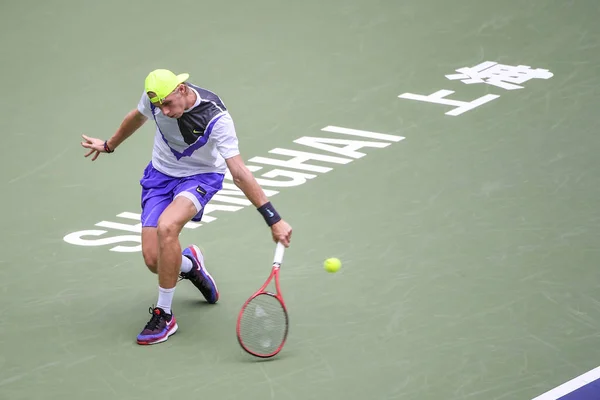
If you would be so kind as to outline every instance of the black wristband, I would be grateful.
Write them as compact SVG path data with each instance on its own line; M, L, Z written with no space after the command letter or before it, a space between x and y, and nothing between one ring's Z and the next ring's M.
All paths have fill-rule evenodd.
M259 212L263 217L268 226L272 226L273 225L281 220L281 218L270 202L268 202L263 205L257 209Z
M105 140L104 145L104 149L106 153L111 153L115 151L113 150L112 150L108 147L107 140Z

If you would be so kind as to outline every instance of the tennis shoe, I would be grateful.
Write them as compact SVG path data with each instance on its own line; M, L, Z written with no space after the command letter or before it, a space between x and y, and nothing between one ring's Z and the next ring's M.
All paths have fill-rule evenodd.
M212 277L208 272L205 266L203 254L197 246L193 245L188 247L181 253L192 261L193 266L190 272L185 273L181 271L180 277L191 281L194 286L200 291L208 303L215 304L219 298L219 292L216 283Z
M137 338L137 343L141 345L149 345L164 342L177 331L178 327L175 317L171 314L167 314L162 308L155 307L148 310L152 316L142 331Z

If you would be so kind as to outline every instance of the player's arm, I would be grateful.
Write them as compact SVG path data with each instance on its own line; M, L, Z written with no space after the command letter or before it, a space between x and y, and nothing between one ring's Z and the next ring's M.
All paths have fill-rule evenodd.
M244 194L257 209L271 229L274 242L282 242L287 248L290 244L292 228L279 215L250 171L246 166L240 154L237 137L232 119L229 114L225 114L216 122L211 133L211 137L216 141L218 151L225 160L230 173L231 173L234 183Z
M96 138L92 138L82 134L84 141L80 142L82 146L90 150L90 151L84 155L87 157L93 154L92 161L96 160L100 153L110 153L144 124L148 118L136 109L134 109L127 114L120 125L117 130L110 139L104 140Z
M85 154L85 158L93 154L92 161L96 160L100 153L111 153L123 142L142 126L152 114L150 103L147 95L143 92L137 107L129 112L125 117L116 131L108 140L104 140L96 138L92 138L82 134L84 141L80 142L83 147L89 149L89 152Z
M245 195L257 209L266 204L268 200L264 192L256 180L243 161L242 157L239 154L226 159L227 166L232 176L234 183Z
M280 216L266 196L251 172L245 165L239 154L226 159L227 166L232 176L234 183L245 195L257 209L271 228L274 241L282 242L287 248L290 244L292 228Z
M268 224L272 225L280 221L281 218L270 203L264 192L249 169L245 165L241 156L239 154L230 158L226 159L227 166L232 176L234 183L245 195L266 219Z
M144 115L139 112L138 109L133 109L127 114L118 128L111 138L107 140L107 145L110 150L113 151L124 141L129 137L136 131L146 122L148 118Z

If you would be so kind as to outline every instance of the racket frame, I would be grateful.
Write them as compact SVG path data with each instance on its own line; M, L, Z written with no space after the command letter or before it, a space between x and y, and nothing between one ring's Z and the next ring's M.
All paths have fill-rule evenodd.
M278 354L286 343L289 327L289 318L287 308L284 301L280 287L279 274L283 258L283 255L285 248L282 243L277 243L275 254L272 265L271 271L268 277L261 287L248 298L242 306L237 318L236 329L236 334L238 342L244 351L256 357L263 358L269 358ZM259 295L268 295L277 299L282 307L285 318L285 329L283 338L280 344L273 352L266 354L261 354L252 351L245 346L241 337L241 321L245 310L249 303ZM265 290L274 279L275 283L275 293Z

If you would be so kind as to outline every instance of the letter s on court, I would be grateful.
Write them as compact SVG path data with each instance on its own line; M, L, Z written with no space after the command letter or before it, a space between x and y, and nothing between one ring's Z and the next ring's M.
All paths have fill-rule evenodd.
M125 242L134 242L140 244L136 246L116 246L110 249L110 251L119 252L136 252L141 251L141 235L123 235L111 237L95 239L94 240L82 238L85 236L99 236L107 233L107 231L101 230L85 230L68 234L62 239L66 242L70 244L82 246L102 246Z

